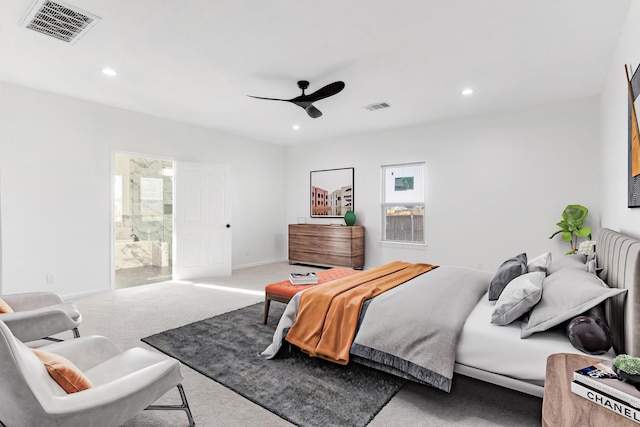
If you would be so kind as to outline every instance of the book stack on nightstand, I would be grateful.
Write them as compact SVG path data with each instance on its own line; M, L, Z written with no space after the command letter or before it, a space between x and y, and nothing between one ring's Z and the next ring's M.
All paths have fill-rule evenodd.
M584 398L624 417L630 420L640 424L640 392L634 385L620 379L618 375L613 371L611 361L604 361L599 363L576 370L573 374L573 381L571 384L571 391L576 394Z

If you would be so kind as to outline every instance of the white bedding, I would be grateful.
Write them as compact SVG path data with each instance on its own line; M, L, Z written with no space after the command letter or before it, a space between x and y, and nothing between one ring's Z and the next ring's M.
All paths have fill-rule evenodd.
M511 324L504 326L491 325L490 321L495 302L489 302L486 294L480 300L466 320L458 343L456 359L457 363L490 372L536 383L544 381L547 357L554 353L567 353L584 354L572 346L562 328L535 334L525 339L520 338L521 321L517 320ZM612 359L615 355L612 348L607 354L597 356Z

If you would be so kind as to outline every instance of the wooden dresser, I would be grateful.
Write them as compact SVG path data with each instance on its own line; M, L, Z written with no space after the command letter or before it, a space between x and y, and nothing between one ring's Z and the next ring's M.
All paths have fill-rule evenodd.
M364 226L344 226L313 224L290 224L288 240L289 258L289 264L297 263L333 267L347 267L361 270L364 266Z

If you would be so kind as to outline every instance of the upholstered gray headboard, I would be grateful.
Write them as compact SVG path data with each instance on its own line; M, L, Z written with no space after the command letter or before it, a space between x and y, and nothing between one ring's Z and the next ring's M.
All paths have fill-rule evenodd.
M603 227L598 234L596 241L596 247L597 267L603 269L598 275L611 287L627 289L627 293L610 299L606 307L607 320L614 336L614 349L617 354L625 353L640 357L640 240L622 234Z

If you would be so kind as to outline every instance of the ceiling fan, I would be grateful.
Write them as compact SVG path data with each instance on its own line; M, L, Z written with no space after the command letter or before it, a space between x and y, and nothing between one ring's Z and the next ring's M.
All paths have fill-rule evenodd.
M254 96L248 95L248 96L259 99L282 101L290 102L304 109L311 118L319 118L323 113L311 104L316 101L335 95L344 89L346 83L339 81L329 84L310 94L304 94L309 85L309 81L302 80L297 82L298 86L302 91L301 95L291 99L282 99Z

